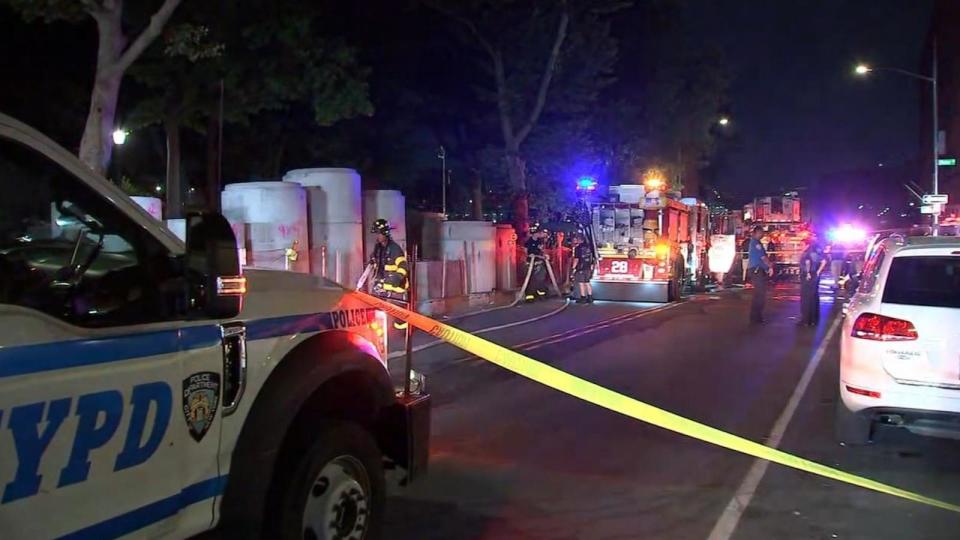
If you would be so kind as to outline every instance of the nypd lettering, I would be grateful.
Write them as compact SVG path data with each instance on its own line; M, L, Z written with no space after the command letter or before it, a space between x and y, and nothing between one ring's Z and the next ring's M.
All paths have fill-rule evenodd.
M346 328L367 325L374 321L376 309L362 308L364 309L352 309L335 311L330 314L335 329Z
M76 429L67 461L60 470L57 482L57 488L73 485L87 480L91 466L90 456L91 452L106 445L117 432L123 417L124 403L122 394L115 389L81 395L75 399L68 397L14 406L8 411L0 410L0 422L6 419L6 429L11 432L17 463L13 478L3 485L0 505L37 495L43 476L38 472L44 455L54 437L64 424L72 409L77 420ZM131 411L124 444L113 465L114 472L139 465L149 460L161 444L169 424L172 410L172 389L165 382L151 382L133 386L130 401ZM147 426L150 411L154 412L152 424Z
M206 371L193 374L183 381L183 412L191 436L195 441L200 442L208 431L214 420L220 399L220 375L215 372Z

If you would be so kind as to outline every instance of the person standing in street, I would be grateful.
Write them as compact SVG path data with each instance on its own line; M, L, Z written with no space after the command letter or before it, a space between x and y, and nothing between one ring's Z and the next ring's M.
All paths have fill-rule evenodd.
M377 220L372 224L371 233L376 234L376 243L369 264L374 266L373 276L374 280L373 294L401 305L407 301L407 294L409 285L407 260L404 251L393 239L391 233L393 229L387 220L382 218ZM393 326L398 329L405 329L407 324L401 321L396 321Z
M573 282L577 284L579 288L579 296L576 302L580 304L594 303L592 288L590 281L592 277L594 268L594 255L590 245L586 242L583 233L577 233L573 239L573 249L572 270Z
M768 283L773 274L773 267L761 242L763 231L762 226L755 226L752 230L748 248L748 263L747 272L748 278L753 288L753 293L750 312L750 324L764 324L763 314L767 293Z
M547 272L546 268L547 260L543 247L549 233L545 228L541 228L538 224L534 224L529 231L529 236L524 245L527 255L528 264L532 266L530 280L524 293L524 299L528 302L546 298L548 293L547 286Z
M829 254L829 262L830 272L835 284L836 293L839 294L843 291L843 271L845 254L839 244L832 244Z
M800 306L801 311L800 324L807 326L816 326L819 322L819 288L820 278L827 265L827 258L819 245L815 236L810 236L806 242L806 248L800 258L800 277L801 281Z

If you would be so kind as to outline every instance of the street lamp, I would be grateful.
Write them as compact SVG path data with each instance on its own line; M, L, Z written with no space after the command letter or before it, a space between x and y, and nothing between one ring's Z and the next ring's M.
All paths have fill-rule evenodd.
M115 145L121 145L125 144L127 137L129 135L129 131L119 128L112 133L112 138Z
M728 117L724 116L719 118L718 123L718 124L722 126L726 126L730 123L730 119Z
M933 195L939 195L939 189L938 159L939 151L938 102L937 48L935 38L932 43L932 60L931 75L929 76L897 68L885 67L871 67L865 64L858 64L854 70L856 74L863 76L876 71L891 72L928 82L931 86L932 92L932 154L932 173ZM938 235L939 213L935 211L932 215L933 223L933 236Z

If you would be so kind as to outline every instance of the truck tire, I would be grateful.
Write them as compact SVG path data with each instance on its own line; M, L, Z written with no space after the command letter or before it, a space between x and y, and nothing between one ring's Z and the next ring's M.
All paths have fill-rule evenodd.
M834 425L835 431L835 437L838 442L844 445L851 446L855 446L868 444L871 440L873 423L870 418L855 413L846 408L842 400L838 397L836 404Z
M684 277L684 267L682 261L674 264L674 276L670 281L668 287L668 302L675 302L681 300Z
M277 504L274 535L268 529L266 537L270 538L306 540L372 540L379 538L385 500L385 487L381 453L370 433L358 424L345 421L328 421L320 424L315 432L314 442L278 475L280 497Z

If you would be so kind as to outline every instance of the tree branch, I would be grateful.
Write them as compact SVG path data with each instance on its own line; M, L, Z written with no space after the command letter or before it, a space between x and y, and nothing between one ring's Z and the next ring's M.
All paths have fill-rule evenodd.
M138 58L161 32L163 27L171 17L181 0L164 0L163 4L151 17L148 25L113 64L107 68L107 74L123 73Z
M109 12L113 9L113 2L104 3L93 0L79 0L84 9L95 19Z
M497 54L496 49L492 44L479 30L475 23L466 17L461 15L442 6L435 2L423 2L430 8L445 16L446 16L462 24L477 40L483 49L491 56L492 61Z
M446 8L435 2L424 2L428 7L449 18L463 25L475 38L491 59L494 74L496 90L498 111L500 116L500 123L505 145L509 147L515 147L515 139L509 103L504 65L501 51L492 44L480 31L476 24L468 18Z
M509 97L507 91L505 74L502 56L498 51L493 56L493 61L494 73L497 97L497 104L500 117L500 123L505 145L509 148L515 148L516 144L514 144L516 140L513 127L510 108Z
M532 130L539 118L545 105L547 95L552 79L561 49L566 37L569 20L569 14L565 11L563 11L558 25L553 47L547 61L542 78L534 107L526 123L516 135L516 140L517 144L522 143Z

